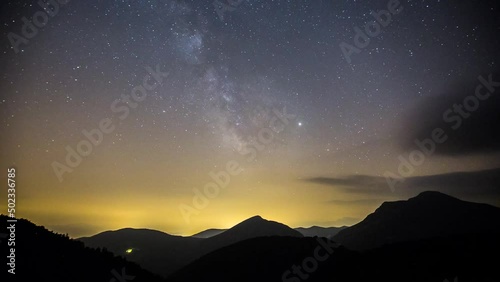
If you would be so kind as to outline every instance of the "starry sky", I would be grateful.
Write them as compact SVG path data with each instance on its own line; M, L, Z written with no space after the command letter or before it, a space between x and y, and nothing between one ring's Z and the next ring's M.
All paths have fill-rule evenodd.
M17 214L56 231L75 237L126 227L146 227L186 236L208 228L226 228L256 214L292 226L337 226L354 224L376 209L383 201L405 199L424 190L439 190L464 199L500 205L499 181L500 153L498 94L490 82L491 96L483 101L454 129L455 122L443 122L442 114L474 93L480 77L499 82L500 35L499 4L495 1L340 1L270 0L213 1L136 0L73 1L49 7L49 17L40 16L43 8L33 1L1 1L0 79L1 181L5 184L9 166L17 169ZM397 173L401 158L418 148L413 141L431 137L434 128L443 128L448 137L392 190L387 183L386 172ZM365 31L365 24L374 20L373 11L388 10L392 4L400 8L379 33L346 59L341 43L356 47L357 30ZM213 181L209 174L227 170L227 163L237 163L242 172L231 176L229 183L201 208L193 207L194 193ZM75 151L82 140L90 144L84 132L99 130L103 122L108 131L96 145L92 145L74 168L67 164L68 148ZM187 220L181 210L188 205L196 211ZM34 32L22 26L45 20ZM1 202L2 214L7 209L5 200ZM131 93L143 95L136 100L131 99ZM6 188L0 191L3 200L7 194ZM282 121L278 129L272 121ZM284 110L289 118L282 122Z

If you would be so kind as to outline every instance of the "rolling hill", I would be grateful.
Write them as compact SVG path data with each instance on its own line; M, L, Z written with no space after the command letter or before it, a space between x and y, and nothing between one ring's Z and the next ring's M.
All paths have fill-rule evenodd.
M15 276L7 273L7 251L8 245L2 237L0 247L2 255L2 276L8 275L9 280L0 279L4 281L51 281L55 282L78 281L84 282L93 281L99 281L108 282L114 279L119 282L119 278L131 278L135 281L164 281L160 277L143 269L138 265L115 255L104 249L95 249L87 247L81 242L70 238L66 235L57 234L46 229L42 226L38 226L25 219L19 219L15 225L15 253L16 259ZM6 230L8 216L0 215L0 230Z
M125 256L128 260L136 262L153 273L157 273L165 277L203 255L228 245L252 238L267 236L280 236L303 237L300 233L283 224L266 220L259 216L254 216L215 236L205 239L201 238L174 236L158 231L143 229L134 229L128 228L115 231L107 231L90 237L78 238L86 245L92 247L105 247L114 253Z

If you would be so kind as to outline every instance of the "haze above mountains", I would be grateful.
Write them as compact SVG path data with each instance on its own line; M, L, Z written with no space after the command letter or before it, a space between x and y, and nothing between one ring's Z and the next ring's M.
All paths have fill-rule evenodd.
M283 224L254 216L226 230L208 230L189 237L174 236L157 230L127 228L114 231L108 231L75 240L53 233L24 220L20 221L19 257L27 256L31 259L19 261L19 269L35 269L28 274L43 280L51 275L52 281L85 281L80 279L72 279L72 274L94 269L84 278L109 282L112 277L109 271L123 267L140 281L301 281L307 274L307 281L359 281L369 279L383 279L394 282L402 277L409 281L440 281L459 276L461 281L499 281L500 276L496 270L497 261L489 259L490 254L499 254L500 244L497 239L500 234L500 208L488 205L463 201L438 192L425 192L406 201L386 202L355 226L340 228L301 228L293 229ZM316 247L324 245L332 249L326 260L317 263L314 271L305 271L304 261L312 256ZM68 270L60 269L56 275L36 267L41 261L61 263ZM318 239L310 236L325 237L336 232L331 238ZM296 272L298 266L302 273Z

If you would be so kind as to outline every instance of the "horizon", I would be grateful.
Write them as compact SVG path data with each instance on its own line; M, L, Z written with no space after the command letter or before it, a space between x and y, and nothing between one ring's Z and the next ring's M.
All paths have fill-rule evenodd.
M225 226L218 226L206 228L190 234L182 234L170 232L167 230L157 229L145 226L127 226L119 227L115 229L108 229L104 230L96 231L92 233L86 234L73 235L66 232L60 232L56 229L49 227L51 226L43 226L47 229L56 233L63 234L68 234L70 238L77 239L79 238L90 237L106 232L110 232L117 231L125 229L142 230L159 231L168 235L186 237L191 237L195 235L212 229L219 230L227 230L249 219L253 218L258 217L265 221L277 222L285 225L295 230L300 228L307 229L316 227L321 228L335 228L350 227L357 224L367 218L365 217L354 223L350 225L341 225L337 226L327 225L315 225L317 224L310 225L292 226L284 222L279 221L271 218L267 218L257 214L240 220ZM406 199L391 201L384 201L387 202L405 202L409 200L418 196L423 193L436 192L446 196L451 197L462 201L466 200L461 199L442 193L435 191L428 190L420 193L413 197ZM33 221L28 218L24 218L37 225L42 226L43 225ZM466 202L485 204L490 205L490 204L479 202L467 201ZM491 205L492 206L500 208L500 205ZM375 212L374 210L366 216ZM6 216L8 215L0 214Z
M173 233L166 230L157 229L145 226L127 226L119 227L115 229L110 229L102 230L86 234L73 235L69 233L60 231L54 228L39 223L28 218L21 218L29 221L39 226L43 226L49 230L59 234L68 234L70 238L76 239L84 237L89 237L105 232L112 231L116 231L124 229L145 230L159 231L173 236L190 237L199 233L212 229L222 230L226 230L231 228L240 223L248 219L259 215L256 215L246 218L234 223L230 223L227 227L211 227L203 229L191 234L185 234ZM282 222L275 220L267 218L261 216L264 220L276 222L281 223L293 229L304 228L314 228L312 227L328 228L332 227L336 228L345 227L350 227L346 225L338 226L321 226L317 225L305 226L300 226L294 227ZM5 213L0 215L7 216ZM357 222L352 225L357 223Z

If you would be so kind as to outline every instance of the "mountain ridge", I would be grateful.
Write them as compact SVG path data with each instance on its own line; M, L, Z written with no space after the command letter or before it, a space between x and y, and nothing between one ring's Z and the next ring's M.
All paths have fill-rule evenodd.
M496 222L500 222L500 208L486 204L464 201L442 193L433 191L427 191L407 200L382 203L376 210L359 223L345 229L336 234L333 239L352 249L363 250L374 248L384 244L428 238L438 236L464 233L476 231L480 232L500 230L500 226L495 226Z
M207 238L199 238L191 236L186 237L173 235L160 231L156 231L149 229L141 229L125 228L113 231L108 231L102 232L93 236L78 238L87 245L93 247L105 247L114 253L125 257L141 265L146 269L152 272L160 274L165 277L198 258L219 248L252 238L270 236L279 236L302 237L302 234L283 224L273 221L263 219L261 216L253 216L239 223L220 234Z

